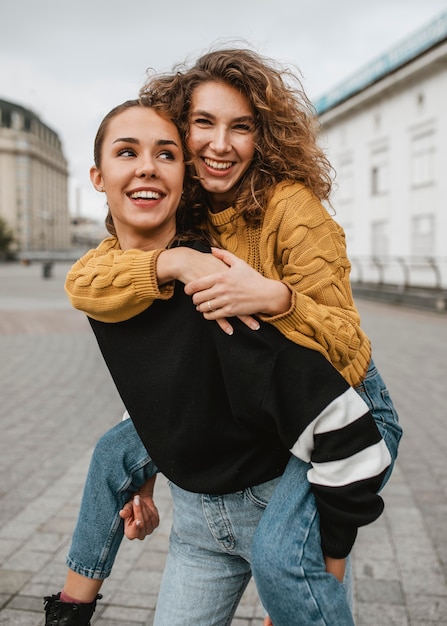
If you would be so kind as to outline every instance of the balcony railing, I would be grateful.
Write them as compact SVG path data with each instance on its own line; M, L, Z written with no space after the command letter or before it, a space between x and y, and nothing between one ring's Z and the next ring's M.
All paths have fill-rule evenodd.
M351 278L352 282L363 283L374 283L378 285L394 285L404 290L411 288L426 288L440 290L447 289L447 258L386 256L382 257L364 257L356 256L351 258L352 267Z
M365 257L355 256L350 258L352 266L351 279L353 290L356 295L378 300L427 308L443 311L447 311L447 257L384 257Z

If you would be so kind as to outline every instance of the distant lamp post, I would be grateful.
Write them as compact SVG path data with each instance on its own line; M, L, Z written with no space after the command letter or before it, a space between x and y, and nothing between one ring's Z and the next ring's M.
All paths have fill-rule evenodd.
M42 239L42 249L47 251L47 259L43 258L42 271L42 277L47 279L52 277L53 263L52 254L54 251L54 232L53 234L54 219L53 215L49 211L41 210L41 220L46 226L44 237Z
M54 249L54 217L52 213L42 209L40 213L44 228L44 235L42 238L42 248L45 249L49 252Z

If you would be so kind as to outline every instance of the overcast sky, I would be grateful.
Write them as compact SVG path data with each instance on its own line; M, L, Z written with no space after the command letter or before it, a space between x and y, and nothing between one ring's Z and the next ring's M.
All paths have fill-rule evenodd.
M300 69L307 94L314 100L414 32L447 10L447 0L227 0L218 3L203 0L11 0L2 6L2 24L0 40L0 97L31 109L60 136L70 172L70 207L75 212L75 189L79 189L82 214L102 218L104 197L91 190L88 171L92 161L92 145L97 126L105 113L123 100L135 97L149 67L162 71L169 71L173 64L205 52L212 45L234 41L239 48L245 44L263 54Z

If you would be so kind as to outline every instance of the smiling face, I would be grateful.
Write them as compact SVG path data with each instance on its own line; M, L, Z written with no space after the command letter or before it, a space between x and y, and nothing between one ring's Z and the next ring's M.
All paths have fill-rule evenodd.
M189 131L188 146L195 156L196 169L202 186L209 194L212 210L217 212L231 205L236 197L238 184L252 162L255 151L255 128L253 111L247 98L230 85L220 82L204 82L195 89L192 96L189 120Z
M135 106L121 112L111 119L104 134L99 165L91 168L90 176L95 188L106 192L109 207L120 244L122 249L138 247L146 250L165 247L174 236L176 227L175 217L183 189L184 165L182 145L176 126L153 109L142 106Z

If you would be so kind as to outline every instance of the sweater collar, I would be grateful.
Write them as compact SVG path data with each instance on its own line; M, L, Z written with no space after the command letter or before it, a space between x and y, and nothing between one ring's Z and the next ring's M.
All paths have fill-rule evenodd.
M233 207L230 207L224 210L217 213L213 213L210 211L208 211L208 220L213 226L218 227L225 225L231 222L234 218L236 213Z

